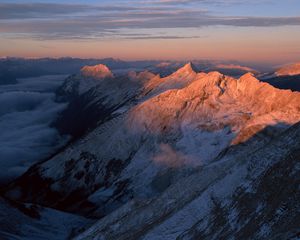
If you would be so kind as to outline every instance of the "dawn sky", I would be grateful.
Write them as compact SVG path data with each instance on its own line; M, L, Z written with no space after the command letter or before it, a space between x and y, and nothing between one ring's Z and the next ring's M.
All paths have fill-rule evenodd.
M259 62L266 61L274 63L292 62L299 60L300 50L300 0L294 0L152 0L121 0L57 1L53 0L37 1L12 0L8 1L0 0L0 56L45 57L45 56L54 57L66 56L99 58L106 57L112 57L124 59L223 59Z

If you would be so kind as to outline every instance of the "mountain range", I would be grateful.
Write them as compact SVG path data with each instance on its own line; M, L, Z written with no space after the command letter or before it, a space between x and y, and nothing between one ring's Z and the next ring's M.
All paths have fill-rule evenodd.
M238 69L248 73L229 76L217 71L199 71L199 65L190 62L170 73L172 67L165 71L151 71L151 67L139 71L115 72L103 64L82 67L79 72L68 77L56 91L56 101L69 104L52 124L63 135L71 136L69 143L47 159L34 165L24 174L3 188L1 205L6 213L15 216L28 215L34 218L48 219L50 226L55 226L53 215L68 218L65 229L48 239L64 239L68 236L77 239L297 239L299 235L299 191L300 121L300 92L277 88L268 83L273 77L267 77L260 81L258 72L249 68L233 65L218 65L219 69ZM32 230L40 239L53 229L42 221L40 232L36 231L37 220L31 220ZM15 230L7 223L5 229L0 232L5 237L23 234L29 239L29 230ZM168 62L155 67L159 69L170 67ZM277 71L288 76L292 73L284 70ZM3 213L0 221L5 222Z

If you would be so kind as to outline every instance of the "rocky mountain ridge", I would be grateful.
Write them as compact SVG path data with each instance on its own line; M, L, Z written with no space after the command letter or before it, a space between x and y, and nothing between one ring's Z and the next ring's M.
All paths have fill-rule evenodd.
M32 203L90 217L104 218L79 238L130 239L172 239L193 239L201 236L205 239L217 239L225 234L241 234L247 238L260 236L257 229L248 236L246 225L234 229L223 222L235 214L235 201L240 202L242 198L232 199L230 194L252 181L259 181L264 178L263 174L278 162L291 166L295 164L300 124L290 127L300 121L300 93L287 90L280 90L256 79L252 73L248 73L239 78L229 77L218 72L198 73L193 64L189 63L166 77L161 77L148 72L134 73L121 77L107 78L75 98L77 103L83 103L82 109L90 109L98 112L96 126L65 149L47 161L37 164L5 190L5 197L13 201ZM178 226L179 219L188 219L185 226ZM190 218L190 212L197 212L195 218ZM208 209L197 211L208 203ZM242 215L248 210L239 209ZM176 229L175 224L180 228L172 233L172 229ZM76 103L77 111L81 111ZM252 188L246 189L242 195ZM289 158L289 154L295 157Z
M87 209L81 208L86 213L99 206L105 214L117 205L129 198L137 196L150 196L159 192L153 185L153 181L161 175L175 168L175 179L188 169L209 164L226 149L247 141L269 126L274 130L265 135L255 137L265 140L275 136L300 119L300 93L294 93L290 91L278 90L267 84L259 81L251 74L247 74L238 79L222 75L218 72L204 73L196 73L192 70L191 65L187 65L169 77L165 78L149 93L150 97L146 95L139 100L136 105L117 116L113 117L65 150L46 162L36 166L30 170L22 181L29 182L34 178L38 178L42 182L41 186L24 187L16 185L11 191L19 193L15 196L31 201L52 206L73 212L78 208L78 204L88 204ZM188 80L181 85L173 84L174 76L181 77ZM70 204L71 199L78 199L78 202ZM157 95L152 96L152 91L158 91ZM94 201L99 196L100 202ZM10 195L14 197L15 193Z

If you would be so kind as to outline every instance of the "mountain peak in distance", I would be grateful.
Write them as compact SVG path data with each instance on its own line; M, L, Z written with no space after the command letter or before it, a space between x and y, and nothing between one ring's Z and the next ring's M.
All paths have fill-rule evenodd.
M113 78L113 74L107 66L102 64L97 64L99 65L91 66L84 66L80 71L81 75L84 77L96 79L98 79Z
M184 65L184 66L180 68L175 72L172 74L186 74L197 73L197 69L196 68L192 62L188 62L188 63Z

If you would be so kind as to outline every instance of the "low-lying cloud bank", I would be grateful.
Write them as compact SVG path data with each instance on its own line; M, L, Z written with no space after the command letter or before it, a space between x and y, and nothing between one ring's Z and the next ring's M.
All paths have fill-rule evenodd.
M66 105L54 101L55 95L53 91L63 82L64 76L46 76L44 77L23 79L19 80L18 84L12 85L4 85L0 86L0 133L0 162L1 168L0 183L4 183L17 177L23 173L33 164L37 161L41 160L51 154L67 140L65 137L61 137L56 129L49 127L51 123L56 116Z

